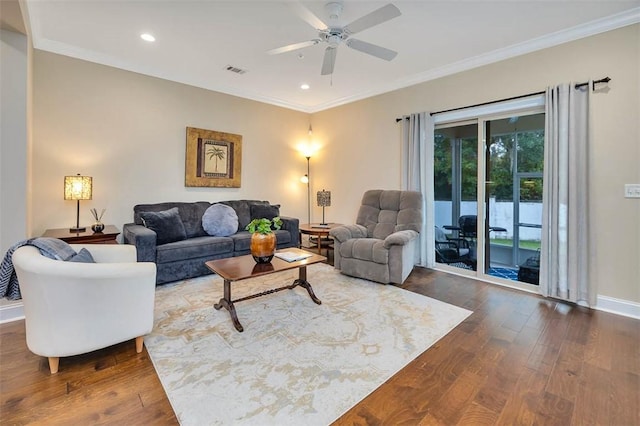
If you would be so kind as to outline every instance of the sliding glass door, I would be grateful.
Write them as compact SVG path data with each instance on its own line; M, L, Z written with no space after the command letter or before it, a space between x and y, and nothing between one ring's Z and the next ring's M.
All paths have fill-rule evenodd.
M434 197L435 213L434 220L436 228L436 261L456 268L473 269L476 257L474 241L464 240L458 221L460 217L476 215L478 206L477 184L478 180L478 138L477 123L438 127L434 134L434 181L435 187Z
M534 285L541 237L542 201L542 180L544 149L544 113L532 113L508 116L484 117L470 121L438 125L435 130L434 163L435 197L435 234L436 260L442 268L497 281L506 280Z

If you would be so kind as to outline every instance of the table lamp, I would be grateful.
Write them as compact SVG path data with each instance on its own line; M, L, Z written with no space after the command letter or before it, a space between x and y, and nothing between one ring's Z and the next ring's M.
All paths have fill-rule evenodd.
M317 205L322 207L322 221L321 225L325 226L328 225L325 221L325 207L330 206L331 206L331 193L330 191L326 191L323 189L322 191L318 191L317 194Z
M82 176L79 174L75 176L65 176L64 181L64 200L76 200L77 202L76 226L69 228L70 232L78 233L86 231L86 227L79 227L79 200L92 200L92 177L86 176Z

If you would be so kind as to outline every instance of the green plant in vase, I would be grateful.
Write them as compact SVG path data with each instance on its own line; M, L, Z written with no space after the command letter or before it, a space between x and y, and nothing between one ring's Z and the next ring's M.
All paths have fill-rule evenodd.
M278 230L281 228L282 224L280 217L275 217L271 220L266 218L254 219L244 228L252 234L250 246L250 251L254 259L258 263L270 263L275 253L276 245L276 237L272 229Z

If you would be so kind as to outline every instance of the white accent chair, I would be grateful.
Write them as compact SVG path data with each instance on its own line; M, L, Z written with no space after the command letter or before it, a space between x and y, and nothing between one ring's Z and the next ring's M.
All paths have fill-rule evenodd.
M137 262L135 245L90 245L72 244L73 249L77 251L84 247L90 252L96 263L80 263L55 260L42 256L38 248L31 246L22 246L15 251L12 258L17 275L24 304L27 346L34 353L48 358L51 374L57 373L60 357L77 355L103 348L131 339L136 338L136 352L141 353L143 344L143 336L152 330L155 294L156 265L150 262Z

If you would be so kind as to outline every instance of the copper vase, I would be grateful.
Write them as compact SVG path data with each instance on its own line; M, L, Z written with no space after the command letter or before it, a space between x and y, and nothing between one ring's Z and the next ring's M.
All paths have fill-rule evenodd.
M254 259L258 263L269 263L272 259L274 255L276 247L276 237L274 233L262 234L256 232L251 235L250 252Z

